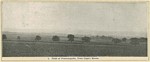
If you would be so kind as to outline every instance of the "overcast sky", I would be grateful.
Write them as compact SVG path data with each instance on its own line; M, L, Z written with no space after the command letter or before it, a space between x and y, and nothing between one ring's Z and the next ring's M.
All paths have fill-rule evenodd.
M147 25L147 16L146 7L147 9L146 3L93 3L82 3L77 2L71 3L49 2L44 3L36 2L37 3L31 2L22 3L20 2L12 2L14 3L3 2L2 15L3 15L2 22L3 20L2 29L3 31L18 32L44 32L49 33L53 32L64 33L82 33L89 32L87 33L94 32L102 32L100 31L109 32L126 32L130 33L135 32L142 33L146 33Z

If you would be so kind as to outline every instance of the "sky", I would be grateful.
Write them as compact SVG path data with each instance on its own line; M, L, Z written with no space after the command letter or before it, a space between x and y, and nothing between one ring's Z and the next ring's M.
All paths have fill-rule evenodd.
M56 33L74 33L78 34L78 33L82 34L82 33L86 34L93 33L97 34L101 32L108 32L112 34L114 32L127 34L125 33L137 33L142 36L145 36L147 29L147 7L146 3L97 3L91 2L93 3L85 2L74 2L70 3L62 2L3 2L2 7L2 31L17 32L36 32L51 33L55 32Z

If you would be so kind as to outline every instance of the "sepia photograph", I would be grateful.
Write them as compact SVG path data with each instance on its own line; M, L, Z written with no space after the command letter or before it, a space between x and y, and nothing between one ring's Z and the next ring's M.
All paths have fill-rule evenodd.
M144 57L148 57L148 42L147 38L148 38L147 34L148 16L147 9L148 7L147 2L130 2L126 3L122 2L123 3L113 2L59 2L2 2L2 37L2 57L92 57Z

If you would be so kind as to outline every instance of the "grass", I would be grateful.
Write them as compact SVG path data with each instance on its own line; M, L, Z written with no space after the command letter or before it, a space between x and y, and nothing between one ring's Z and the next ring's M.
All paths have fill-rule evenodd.
M128 43L130 42L128 39L126 43L123 43L115 44L110 40L112 39L104 39L96 38L92 38L90 43L82 43L80 37L76 37L74 42L72 43L68 41L66 36L58 36L60 37L60 41L58 42L53 42L52 40L52 36L46 35L40 35L42 38L43 39L37 42L34 41L36 34L21 34L15 33L17 34L11 33L8 34L8 33L6 34L8 39L4 41L3 42L3 51L2 53L3 57L38 57L36 56L41 57L58 56L128 56L126 57L131 56L147 56L147 44L145 43L135 46ZM16 39L18 35L21 37L21 40L16 40Z
M130 44L126 45L120 44L104 43L100 42L102 43L95 42L87 43L81 44L83 43L77 42L72 43L65 41L56 42L48 41L50 42L43 41L37 42L27 41L29 42L25 41L3 41L3 56L6 57L34 57L39 56L43 57L52 56L147 56L147 50L146 45L136 45L138 46L128 45Z

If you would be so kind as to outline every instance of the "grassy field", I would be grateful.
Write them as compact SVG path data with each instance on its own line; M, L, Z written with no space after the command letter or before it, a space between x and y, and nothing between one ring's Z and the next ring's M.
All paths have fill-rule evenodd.
M42 40L38 41L38 42L34 40L36 35L37 34L26 34L10 33L6 33L7 37L7 40L3 41L3 51L2 53L3 57L34 57L39 56L43 57L56 56L147 56L147 44L145 43L140 43L140 45L132 45L128 43L130 42L128 39L126 43L122 42L118 44L114 44L111 40L113 39L109 38L111 39L92 38L90 43L82 43L81 41L81 37L79 37L75 36L75 41L72 43L68 41L67 36L59 36L61 41L57 42L52 41L52 36L46 35L40 35L42 38ZM21 38L21 40L17 40L17 38L18 34Z
M43 57L54 56L146 56L147 54L147 50L146 45L136 45L138 46L129 45L123 44L125 45L117 44L118 45L112 44L105 44L93 42L89 43L85 43L83 44L79 42L73 42L73 43L65 41L67 42L38 42L18 41L3 41L3 56L6 57L32 57L39 56Z

